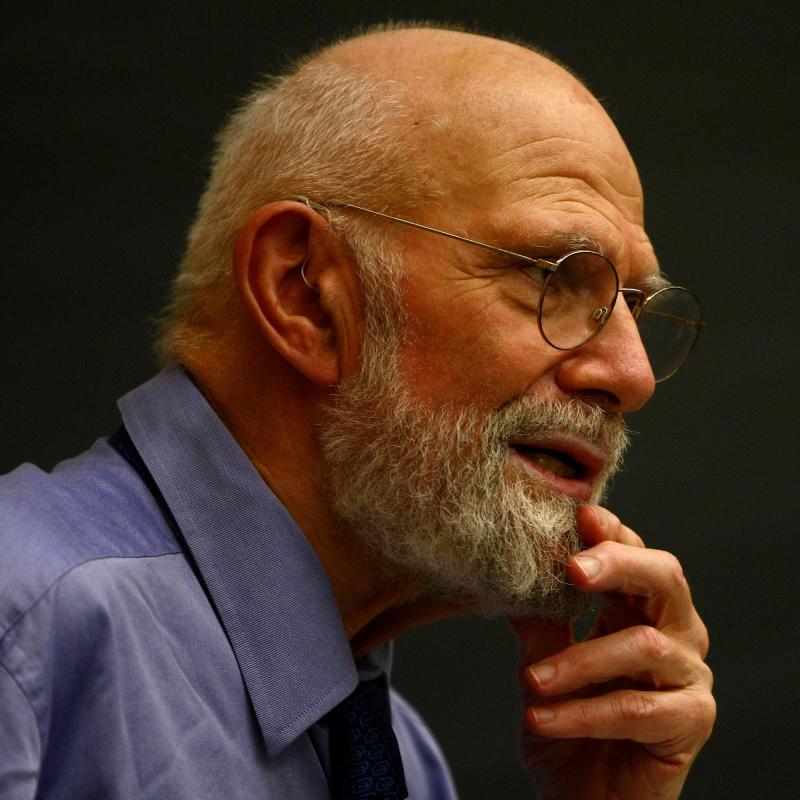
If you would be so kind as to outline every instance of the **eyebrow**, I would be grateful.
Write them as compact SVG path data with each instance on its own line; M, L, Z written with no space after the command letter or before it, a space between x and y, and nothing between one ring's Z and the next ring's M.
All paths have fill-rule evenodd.
M482 240L473 240L474 243L479 243L493 252L491 260L497 264L510 264L518 256L534 261L554 262L557 258L574 250L591 250L602 253L599 243L590 236L560 231L551 231L538 235L503 235L488 237L490 241ZM494 244L495 241L502 241L502 245Z
M587 234L558 230L551 233L551 238L571 249L589 249L606 256L605 251L598 240ZM648 295L660 290L674 285L667 275L660 271L649 275L628 288L639 288ZM611 262L616 264L612 257Z
M660 272L649 276L639 283L638 288L642 289L647 294L651 294L661 289L673 286L673 282L664 274Z
M585 233L557 229L535 237L539 242L533 243L528 239L515 241L508 236L503 247L467 237L467 231L462 231L460 235L444 232L447 236L476 244L493 252L494 258L500 257L501 263L510 261L516 256L522 256L527 259L547 261L552 260L541 253L555 247L565 250L564 254L577 250L589 250L603 255L614 263L613 259L606 255L603 247L599 240ZM647 296L659 290L675 285L666 275L659 271L627 287L641 289ZM444 231L427 228L440 233ZM419 224L414 227L424 227Z
M550 238L556 242L570 249L579 250L583 249L593 251L605 255L605 250L599 241L590 235L583 233L579 233L557 230L552 233Z

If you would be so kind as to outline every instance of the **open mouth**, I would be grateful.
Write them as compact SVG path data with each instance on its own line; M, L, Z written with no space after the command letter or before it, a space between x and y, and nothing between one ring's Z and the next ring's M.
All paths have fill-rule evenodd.
M573 479L581 479L586 477L587 470L586 466L580 463L565 453L557 450L529 446L522 444L513 444L514 449L527 459L560 478Z

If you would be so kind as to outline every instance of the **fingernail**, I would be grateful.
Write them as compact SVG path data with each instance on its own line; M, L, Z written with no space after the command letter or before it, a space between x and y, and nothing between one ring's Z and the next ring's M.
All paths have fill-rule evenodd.
M543 685L552 681L556 674L556 669L554 665L550 664L544 664L529 668L529 673L535 682L539 685Z
M537 723L545 724L553 720L555 716L555 711L550 708L544 707L534 707L532 710Z
M575 555L575 563L587 578L593 578L597 576L601 569L601 564L599 560L591 556L585 555Z

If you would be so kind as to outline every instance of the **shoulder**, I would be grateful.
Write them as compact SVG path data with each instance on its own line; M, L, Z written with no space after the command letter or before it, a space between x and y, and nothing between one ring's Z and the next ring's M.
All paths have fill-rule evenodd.
M103 559L149 556L180 551L156 503L138 476L105 440L100 440L87 453L60 464L49 474L28 463L0 478L0 551L4 554L0 567L0 640L23 614L67 574L86 563Z
M391 692L392 724L398 739L410 794L416 800L456 800L457 795L454 783L445 757L435 737L415 708L392 687Z
M144 638L164 629L165 621L152 606L162 600L160 609L172 610L176 597L190 601L201 593L181 549L154 498L134 470L103 439L83 455L60 464L49 474L27 463L0 479L0 640L0 670L5 671L8 690L1 699L4 714L18 706L17 718L39 728L29 736L46 746L54 719L82 713L101 704L98 717L115 713L97 686L113 687L116 673L125 674L136 687L136 669L147 644ZM81 703L64 701L72 697L83 697Z

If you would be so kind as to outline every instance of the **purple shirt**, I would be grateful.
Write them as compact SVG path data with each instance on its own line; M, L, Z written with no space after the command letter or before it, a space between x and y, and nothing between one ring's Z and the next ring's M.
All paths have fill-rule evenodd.
M0 799L204 800L210 798L315 800L329 797L327 731L322 718L362 680L390 670L391 644L384 645L355 665L329 579L302 532L257 472L185 372L178 367L169 369L119 401L124 424L170 511L166 512L131 465L104 439L84 454L60 464L49 474L27 464L0 479ZM393 724L401 749L411 799L450 800L456 794L444 760L424 722L401 697L392 691Z

